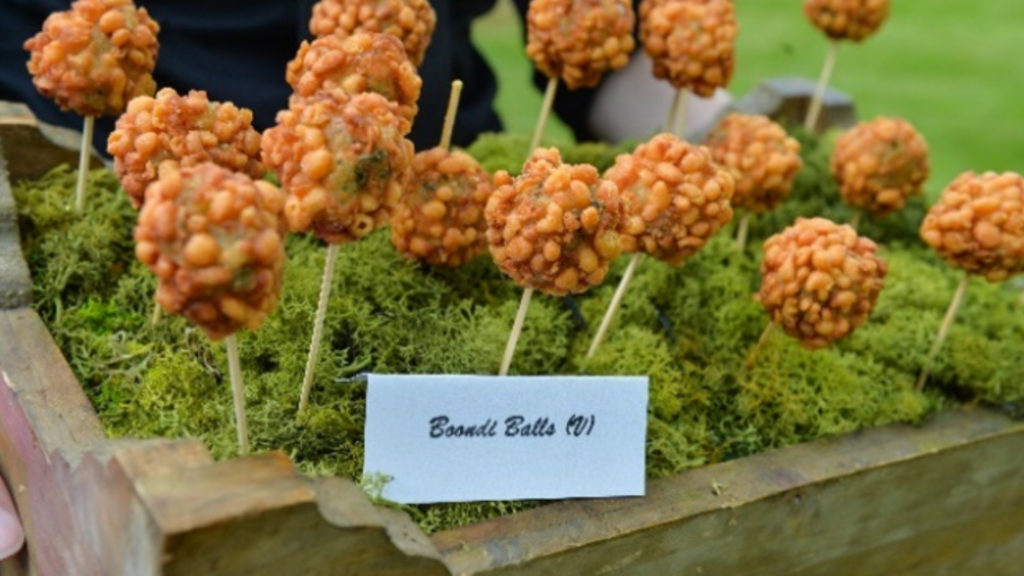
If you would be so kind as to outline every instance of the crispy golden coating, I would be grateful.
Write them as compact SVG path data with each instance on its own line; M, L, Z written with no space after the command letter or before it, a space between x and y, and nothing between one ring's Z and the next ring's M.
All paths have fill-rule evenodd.
M630 0L531 0L527 15L528 38L527 53L539 70L551 78L560 78L569 89L595 86L606 72L625 67L635 46L633 35L635 16Z
M765 116L755 115L730 114L709 134L706 141L715 162L731 170L736 183L731 203L734 207L741 207L756 213L761 213L772 209L787 197L794 181L803 166L799 143L788 135L782 127Z
M945 189L937 203L932 207L922 223L920 233L925 242L935 248L941 257L952 265L973 274L981 275L993 282L1001 281L1024 271L1024 178L1013 172L1001 173L988 172L981 174L968 172L961 175Z
M534 288L548 294L557 295L582 292L603 281L611 261L618 257L622 249L618 230L623 213L622 202L615 184L600 177L596 168L587 164L573 165L563 164L557 148L535 150L524 166L522 174L514 179L504 170L495 175L495 190L486 206L487 237L493 257L498 266L521 286Z
M228 103L211 102L204 91L191 91L185 96L178 95L172 88L163 88L154 97L142 96L133 99L116 123L116 128L108 137L107 150L114 158L116 172L125 191L137 209L142 205L146 188L157 176L160 163L172 159L185 168L206 162L213 162L231 170L244 173L254 178L261 178L265 171L260 159L260 135L252 126L252 111Z
M858 42L873 34L881 27L888 15L890 7L890 0L805 0L804 13L814 26L821 30L830 38L839 40L846 39Z
M243 328L256 329L276 305L281 290L285 260L284 244L283 193L272 184L208 163L179 169L172 161L161 166L159 179L151 185L135 231L136 256L158 276L157 302L170 313L180 313L202 328L212 340L219 340Z
M726 87L731 80L735 64L734 49L738 29L732 0L644 0L640 5L641 37L646 51L652 60L655 76L667 80L678 89L688 89L701 96L711 96L717 88Z
M838 138L831 159L831 173L838 184L843 198L850 205L864 209L879 217L904 208L908 198L922 194L923 186L929 175L929 164L928 147L923 137L906 120L880 117L869 122L861 123Z
M52 13L46 20L41 31L24 43L24 48L31 53L27 68L33 77L33 82L41 94L52 99L64 110L72 110L82 116L116 115L124 110L126 103L136 96L153 94L156 85L152 77L159 46L157 39L159 25L150 18L145 8L137 9L131 0L76 0L68 11Z
M303 42L296 57L287 66L286 79L299 97L308 97L322 89L332 90L339 89L351 95L367 92L376 93L397 104L399 114L406 120L404 133L408 133L418 110L417 103L421 92L422 80L406 54L400 41L391 35L368 32L358 32L344 39L330 35L308 42Z
M698 251L714 233L732 219L733 213L730 203L734 188L733 176L728 171L715 165L707 148L692 145L670 134L660 134L648 142L637 147L633 154L618 155L614 165L606 172L605 177L616 184L624 201L625 215L622 240L623 248L630 252L639 250L658 259L676 266Z
M851 226L836 224L824 218L800 219L793 225L771 237L764 243L764 259L761 266L762 283L758 298L775 323L808 348L822 348L847 336L866 322L876 303L888 270L887 264L876 256L876 243L865 237L859 237Z
M414 182L394 210L390 219L392 243L402 254L436 265L457 266L478 257L487 248L484 212L493 189L492 178L474 158L463 152L437 147L415 155L412 166Z
M311 32L318 37L334 35L344 38L360 31L383 33L397 37L402 43L412 63L417 67L421 65L436 24L436 14L427 0L322 0L314 5L310 26Z
M278 113L277 126L266 131L262 139L263 161L275 170L287 194L285 216L291 230L297 232L311 230L327 243L338 244L363 237L385 223L410 181L413 146L403 135L395 104L376 93L366 93L350 96L337 90L327 90L306 98L293 98L288 109Z

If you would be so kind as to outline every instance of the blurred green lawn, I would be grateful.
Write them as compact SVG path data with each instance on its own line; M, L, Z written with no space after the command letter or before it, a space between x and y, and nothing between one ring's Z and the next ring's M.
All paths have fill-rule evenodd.
M854 96L861 118L889 115L907 118L926 136L932 152L933 175L927 188L933 196L962 170L1024 170L1024 0L894 0L892 15L880 32L860 45L842 44L832 85ZM826 39L804 19L801 0L735 0L740 24L736 74L731 88L738 96L746 93L765 77L792 75L817 78L826 50ZM531 133L541 97L530 82L530 67L523 50L520 22L507 0L502 0L498 8L475 25L474 38L499 76L500 87L497 105L509 131ZM572 140L564 126L556 122L549 126L548 139L556 143Z

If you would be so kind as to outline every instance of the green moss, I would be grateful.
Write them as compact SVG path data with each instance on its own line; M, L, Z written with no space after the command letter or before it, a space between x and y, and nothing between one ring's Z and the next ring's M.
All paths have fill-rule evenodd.
M644 258L607 342L592 362L584 359L589 342L627 262L616 262L605 284L584 295L566 299L534 298L512 371L520 374L647 374L651 378L647 472L655 477L768 449L896 421L919 422L935 409L961 402L981 402L1024 413L1024 363L1018 362L1024 335L1024 308L1017 288L972 280L966 302L933 373L928 394L917 394L913 385L959 277L916 239L922 205L880 222L865 220L863 228L882 243L891 271L872 321L835 347L811 353L780 333L773 334L749 371L743 362L768 321L752 296L759 284L760 240L799 217L822 214L842 221L850 217L827 173L827 146L805 137L806 166L789 200L775 212L755 219L748 254L740 254L727 229L678 269ZM454 270L436 269L400 258L383 231L341 247L310 409L294 418L326 250L309 237L289 237L285 285L280 306L259 331L240 335L251 436L256 450L283 449L308 473L360 478L365 402L364 372L429 373L495 373L521 293L486 257ZM177 316L151 325L153 278L133 257L131 235L135 214L110 173L92 173L89 208L81 219L69 210L75 174L61 167L38 181L16 187L24 244L35 282L35 303L112 436L194 436L202 439L218 459L236 454L232 407L223 349ZM425 530L434 531L532 507L536 502L498 502L404 507ZM518 170L528 146L526 137L486 135L469 149L489 169ZM610 164L618 150L590 144L564 151L566 160ZM366 489L380 493L380 481L369 481Z

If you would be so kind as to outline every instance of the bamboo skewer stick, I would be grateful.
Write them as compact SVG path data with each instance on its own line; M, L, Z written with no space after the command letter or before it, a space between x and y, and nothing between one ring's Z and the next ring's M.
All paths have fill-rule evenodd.
M761 352L768 340L775 330L776 326L775 322L770 322L769 324L762 333L757 343L749 351L744 365L746 370L751 370L754 366Z
M156 325L161 321L162 317L163 310L159 303L154 300L154 305L150 320L152 325Z
M619 308L633 276L639 263L642 258L642 252L634 253L618 286L610 304L594 337L587 353L586 360L592 359L606 335L613 319Z
M927 381L929 368L937 357L948 335L950 329L964 298L970 279L970 275L965 273L956 291L942 323L936 338L929 352L920 374L915 388L919 391L923 390Z
M499 376L506 376L509 371L522 330L525 319L534 290L532 287L525 287L507 343L499 371ZM558 78L551 78L548 82L542 106L529 151L530 155L540 145L557 90L558 84Z
M821 110L823 99L827 90L834 68L838 52L839 40L831 40L822 71L808 110L804 126L807 131L814 131L817 125Z
M318 361L328 301L330 296L332 279L339 246L335 244L330 244L327 249L325 260L324 270L316 315L314 321L314 327L302 385L298 414L302 413L306 407L314 378L315 370Z
M685 139L685 132L687 124L687 117L689 90L685 88L678 88L670 109L668 119L666 125L666 131L681 138Z
M238 346L236 337L233 333L225 339L226 344L230 378L234 403L237 436L240 454L245 455L250 452L249 435L245 409L244 388L240 366Z
M75 208L76 212L80 213L84 211L87 188L87 178L91 156L92 143L95 125L95 118L87 115L84 119L77 178L75 202Z
M859 228L861 222L862 216L862 211L858 209L856 209L850 221L849 224L855 231Z
M457 114L459 102L464 83L460 80L454 80L452 83L449 102L446 112L442 134L439 146L449 150L451 143L451 139L455 121Z
M741 253L745 251L745 247L747 243L749 229L750 213L745 211L738 225L737 238L737 242Z
M540 144L544 134L547 121L557 92L558 82L558 78L551 78L548 82L541 110L529 150L531 154Z

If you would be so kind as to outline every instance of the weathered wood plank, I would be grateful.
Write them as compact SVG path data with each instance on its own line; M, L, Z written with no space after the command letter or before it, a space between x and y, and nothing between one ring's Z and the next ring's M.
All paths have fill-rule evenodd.
M0 138L0 309L17 308L27 306L31 303L32 285L27 266L21 252L17 218L17 211L9 181L5 160L3 156L3 142Z
M77 168L81 132L39 122L25 104L0 101L0 139L6 144L3 150L12 182L16 183L24 179L37 179L59 164L68 164L73 167ZM96 169L104 164L97 155L93 154L90 167Z
M825 441L806 444L691 471L650 483L646 498L564 502L514 516L436 535L432 538L456 574L792 574L939 574L953 566L985 567L987 574L1017 574L1006 567L1024 564L1024 547L1009 548L1024 535L1024 466L1017 457L1024 449L1024 424L976 408L942 414L923 427L891 426Z

